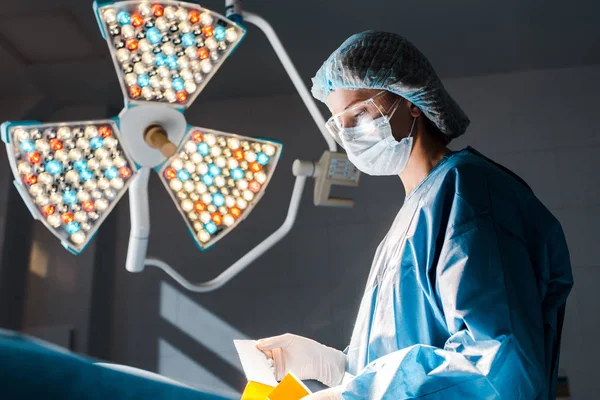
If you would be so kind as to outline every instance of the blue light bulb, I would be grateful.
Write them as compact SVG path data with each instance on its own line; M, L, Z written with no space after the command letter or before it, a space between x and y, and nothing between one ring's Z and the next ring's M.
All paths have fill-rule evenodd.
M61 163L59 161L55 160L50 160L52 161L48 161L45 165L45 170L49 173L53 175L60 175L63 171L63 167Z
M155 63L157 67L164 66L166 63L166 57L163 52L158 52L160 53L155 54Z
M85 170L81 170L80 175L81 180L85 182L93 178L94 176L94 174L88 169L83 169Z
M33 142L31 141L23 141L22 143L21 141L20 147L23 152L31 152L35 150L35 147Z
M166 58L166 62L167 66L171 69L177 69L178 67L178 61L176 56L172 55L167 57Z
M91 139L90 140L90 147L94 150L96 150L103 147L104 145L104 139L100 137L95 137Z
M268 164L269 160L269 156L262 152L261 152L257 154L257 162L260 164L264 166L264 165Z
M63 192L63 202L68 205L71 205L77 203L77 196L74 190L68 190Z
M245 175L242 169L238 168L236 168L231 171L231 176L234 180L238 180L243 179Z
M213 204L218 207L220 207L224 205L225 201L225 197L220 193L215 193L212 198L213 200Z
M204 142L202 142L198 144L198 152L203 156L207 156L210 152L210 147Z
M224 40L226 35L226 31L224 27L219 25L214 28L214 37L219 41L220 41Z
M190 179L190 173L186 170L182 169L177 172L177 178L183 182L184 182Z
M221 169L217 166L214 164L210 164L209 167L209 174L213 176L213 177L218 175L221 173Z
M80 230L80 226L78 222L71 222L66 225L66 229L69 234L73 234L79 231Z
M196 39L194 34L189 32L187 33L186 33L181 37L182 45L186 48L190 47L194 45L195 45Z
M138 76L138 83L141 88L146 87L150 85L150 79L148 75L144 74Z
M211 234L212 234L216 233L217 229L217 227L215 223L211 221L204 226L206 231Z
M172 86L175 91L180 91L184 89L184 84L185 86L183 79L179 78L177 78L172 81ZM176 66L175 67L176 69Z
M87 162L84 160L78 160L74 162L73 167L78 171L83 171L87 169Z
M146 32L146 37L151 44L156 45L162 42L162 35L160 31L155 27L151 27L153 28L149 28Z
M126 25L130 23L131 22L131 18L129 13L126 11L120 11L117 15L117 20L120 25Z
M206 186L210 186L212 185L214 181L213 177L207 174L208 175L203 175L201 179L202 179L202 181Z
M110 180L113 179L117 178L119 176L118 169L114 167L109 167L111 168L107 168L104 172L105 177Z

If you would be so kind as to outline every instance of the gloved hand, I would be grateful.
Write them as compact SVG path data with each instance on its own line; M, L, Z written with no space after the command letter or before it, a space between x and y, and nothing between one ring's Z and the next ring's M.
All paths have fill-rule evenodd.
M302 400L344 400L342 394L342 387L334 387L328 389L316 392L304 397Z
M346 355L338 350L328 347L308 338L290 334L283 335L260 340L257 344L257 348L265 353L267 357L274 360L275 377L279 382L291 370L300 380L315 379L330 387L339 385L344 377L346 362Z

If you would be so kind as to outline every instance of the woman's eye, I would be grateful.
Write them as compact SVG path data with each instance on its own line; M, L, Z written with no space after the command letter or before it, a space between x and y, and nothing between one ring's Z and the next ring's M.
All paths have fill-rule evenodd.
M365 115L366 111L363 109L364 110L360 110L356 112L354 118L357 119Z

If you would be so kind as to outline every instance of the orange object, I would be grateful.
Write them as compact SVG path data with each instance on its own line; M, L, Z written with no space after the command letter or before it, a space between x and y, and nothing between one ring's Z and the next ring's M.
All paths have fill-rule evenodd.
M89 212L94 211L95 207L95 205L93 201L89 200L82 202L82 207L85 211Z
M267 399L269 394L274 390L275 387L256 382L249 381L242 395L241 400L263 400Z
M130 177L131 175L131 170L127 167L122 167L118 169L118 171L120 176L125 179Z
M198 11L194 10L190 10L188 14L190 22L194 23L194 24L198 22L200 19L200 14Z
M144 22L144 18L138 13L133 13L131 16L131 24L135 27L140 27Z
M203 59L207 59L209 56L209 52L206 48L202 47L198 49L197 52L198 57L203 60Z
M177 100L181 103L185 103L187 100L187 95L186 91L182 90L183 91L178 91L176 95L177 96Z
M199 201L197 201L194 203L194 207L195 211L200 212L201 212L205 211L207 207L206 206L203 202Z
M241 161L244 160L245 156L243 150L241 149L236 149L234 152L234 157L237 161Z
M24 177L24 179L25 183L29 185L33 185L37 183L37 176L33 174L29 174Z
M45 216L53 215L55 212L55 206L53 205L46 205L42 207L42 212L43 212Z
M139 86L135 85L129 87L129 92L131 97L135 99L140 97L141 93L141 89Z
M218 226L220 226L222 223L222 218L223 218L221 214L217 212L216 212L214 213L213 213L211 218L214 223Z
M164 173L165 177L170 180L175 179L177 175L176 171L172 168L167 168Z
M235 218L237 219L241 214L241 209L239 209L239 208L235 206L229 209L229 213Z
M214 29L212 26L208 25L207 25L202 28L202 31L205 37L212 37L214 34Z
M108 126L102 126L98 128L98 131L103 138L104 138L108 137L112 135L112 131L110 127Z
M74 218L74 217L72 213L63 213L61 217L64 224L69 224L67 223L73 222Z
M130 38L126 40L126 46L129 50L133 51L138 49L138 42L136 39Z
M256 173L261 171L262 170L262 166L260 163L256 162L252 162L250 165L250 169L251 171Z
M55 138L50 140L50 145L52 149L52 150L57 151L62 149L63 147L63 146L62 142L58 139Z
M257 181L253 180L249 182L248 185L249 188L252 192L257 193L260 191L261 185Z
M28 161L33 164L36 164L40 162L41 157L39 153L40 152L32 152L27 154Z
M196 142L202 142L203 138L203 134L201 132L197 131L196 131L192 133L192 139Z
M279 384L267 397L268 400L298 400L303 398L311 393L309 389L303 384L301 380L297 378L294 374L290 372L283 379Z
M152 6L152 10L153 14L157 17L160 17L164 15L164 10L163 6L159 5L160 4L156 4Z

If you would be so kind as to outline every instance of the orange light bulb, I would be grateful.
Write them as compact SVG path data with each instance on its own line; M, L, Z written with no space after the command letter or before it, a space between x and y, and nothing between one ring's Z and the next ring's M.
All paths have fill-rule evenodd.
M122 178L126 179L130 177L132 173L130 168L126 167L122 167L118 169L119 174L121 177Z
M237 207L235 206L229 209L229 213L235 218L238 219L241 214L241 210Z
M63 223L66 224L70 223L74 221L74 215L71 213L63 213L61 216Z
M202 28L202 32L206 38L211 37L214 35L214 29L212 26L208 25L207 25Z
M211 218L214 223L218 226L219 226L222 224L222 220L223 218L221 214L217 212L216 212L214 213L213 213Z
M200 19L200 13L196 10L190 10L188 14L190 22L194 23L194 24L198 22Z
M24 179L25 183L29 185L33 185L37 183L37 176L33 174L29 174L24 177Z
M203 138L202 132L196 131L192 133L192 139L196 142L202 142Z
M160 17L164 15L164 7L158 4L156 4L152 6L152 11L153 13L156 17Z
M176 171L172 168L167 168L164 173L165 177L170 180L175 179L177 175Z
M243 161L245 158L244 151L241 149L236 149L234 152L234 158L238 161Z
M131 24L135 27L140 27L144 22L144 18L138 13L133 13L131 16Z
M82 202L82 207L85 211L90 212L94 211L95 207L95 205L93 201L89 200Z
M45 216L53 215L55 212L55 206L53 205L46 205L42 207L42 212L43 212Z
M199 201L197 201L194 203L194 207L195 211L200 212L201 212L205 211L207 207L206 206L203 202Z
M126 40L126 46L129 50L134 51L138 49L138 42L136 39L130 38Z
M248 185L249 188L252 192L257 193L260 191L261 185L257 181L253 180L249 182Z
M28 161L33 164L36 164L40 162L41 157L39 152L32 152L27 154Z
M204 47L202 47L197 50L197 54L199 58L203 60L208 58L210 54L209 55L209 51Z
M178 102L183 103L185 103L187 100L187 95L186 91L182 90L183 91L178 91L176 95L177 97Z
M98 131L103 138L104 138L108 137L112 135L112 131L110 127L108 126L102 126L98 128Z
M130 95L133 99L136 99L140 97L141 93L141 89L139 86L135 85L129 87L129 91Z
M262 170L262 166L260 163L256 162L252 162L250 165L250 169L251 171L256 173L261 171Z
M63 144L62 143L59 139L55 138L50 140L50 145L53 151L57 151L62 149L63 148Z

